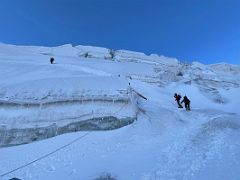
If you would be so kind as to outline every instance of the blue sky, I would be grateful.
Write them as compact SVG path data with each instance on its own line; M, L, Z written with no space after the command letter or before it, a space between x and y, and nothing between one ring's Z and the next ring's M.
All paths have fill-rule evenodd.
M186 61L199 61L207 64L221 62L240 64L240 1L236 0L10 0L0 0L0 42L12 44L54 46L70 43L74 45L78 44L100 46L116 49L125 49L143 52L147 54L155 53L162 55L173 57Z

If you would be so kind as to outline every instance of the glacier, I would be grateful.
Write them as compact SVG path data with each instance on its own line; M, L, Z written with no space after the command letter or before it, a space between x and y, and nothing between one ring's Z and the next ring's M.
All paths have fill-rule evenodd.
M114 50L108 48L68 44L56 47L22 46L10 45L1 43L0 48L0 174L0 179L9 179L15 177L22 179L78 179L91 180L95 179L154 180L176 179L182 180L221 179L238 180L240 167L240 115L239 111L240 65L222 63L205 65L198 62L186 63L173 58L153 54L147 55L143 53L126 50ZM191 101L191 111L187 112L183 109L178 109L173 97L176 92L189 97ZM49 64L50 56L55 58L55 64ZM144 96L146 100L137 95L134 91ZM17 167L22 167L12 172Z

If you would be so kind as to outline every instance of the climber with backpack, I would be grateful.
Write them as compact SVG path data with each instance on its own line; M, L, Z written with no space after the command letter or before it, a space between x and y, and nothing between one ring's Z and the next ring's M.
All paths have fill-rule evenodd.
M183 101L182 99L181 103L184 102L185 104L186 111L190 111L190 102L192 102L188 99L186 95L183 97Z
M183 107L180 102L181 98L181 95L176 93L174 94L175 102L176 100L178 104L178 108L183 108Z

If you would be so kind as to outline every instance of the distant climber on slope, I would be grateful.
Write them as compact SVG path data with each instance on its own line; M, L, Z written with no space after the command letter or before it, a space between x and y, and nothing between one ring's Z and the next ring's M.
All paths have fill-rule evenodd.
M185 104L186 111L190 111L190 102L192 102L188 99L186 95L183 97L183 101L182 99L181 103L184 102Z
M174 94L175 102L176 100L178 104L178 108L183 108L180 102L181 98L181 95L176 93Z
M54 58L52 56L50 59L50 63L53 64L54 60Z

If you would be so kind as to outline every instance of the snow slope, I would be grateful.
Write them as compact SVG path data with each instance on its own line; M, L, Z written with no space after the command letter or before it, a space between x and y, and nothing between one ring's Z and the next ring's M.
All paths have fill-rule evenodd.
M57 122L61 118L67 116L73 117L80 113L87 113L97 107L98 113L114 114L118 111L118 117L129 116L134 116L136 109L131 104L123 110L118 104L106 102L102 103L92 101L91 104L69 104L65 100L81 98L127 100L130 87L148 98L146 101L140 97L137 104L138 108L137 120L129 125L116 130L106 131L88 131L63 134L55 137L24 145L0 148L0 179L9 179L15 177L23 179L76 179L91 180L96 179L145 180L166 180L170 179L185 180L219 179L228 180L238 180L240 167L240 113L239 109L240 67L236 65L223 64L206 65L195 62L191 64L185 64L175 59L156 55L149 55L123 50L109 50L105 48L66 45L52 48L44 47L26 47L1 44L0 49L0 113L0 120L3 130L9 128L26 128L26 126L41 126L42 121L40 117L47 117L45 123ZM24 106L20 108L7 105L7 103L35 103L58 102L62 101L61 105L52 105L50 109L41 109L33 112L31 108ZM189 96L191 103L191 111L187 112L183 109L178 109L173 97L174 92ZM56 63L51 65L49 61L50 56L54 56ZM22 168L8 174L7 173L21 166ZM28 122L28 115L34 118ZM26 167L22 166L29 163Z

